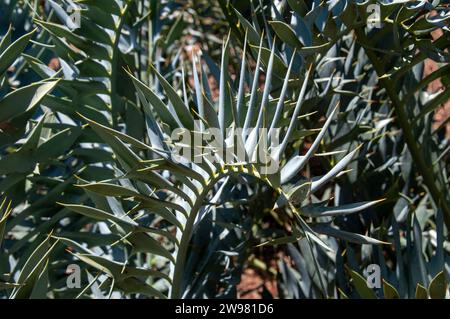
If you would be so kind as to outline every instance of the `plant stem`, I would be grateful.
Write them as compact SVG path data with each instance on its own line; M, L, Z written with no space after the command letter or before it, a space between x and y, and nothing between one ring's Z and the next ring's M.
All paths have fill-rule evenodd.
M119 57L120 51L119 46L120 38L126 15L128 11L129 7L129 0L125 6L122 10L118 24L116 28L114 36L115 36L112 47L110 81L111 89L110 93L113 128L117 129L118 118L118 114L119 104L117 91L118 75L119 61Z
M182 296L183 281L183 277L188 248L190 243L191 238L195 221L200 210L207 195L212 188L220 179L224 177L222 174L220 174L205 185L203 189L197 198L189 214L180 242L177 253L176 260L174 267L172 283L172 287L170 295L170 299L180 299Z
M394 86L387 77L382 77L385 75L385 71L376 54L370 48L369 42L365 34L364 30L355 28L355 33L358 41L364 48L366 54L373 65L379 78L379 82L386 91L391 101L397 116L398 122L402 130L405 141L418 170L422 176L424 182L437 206L441 207L444 217L444 221L448 230L450 230L450 209L445 197L444 193L440 191L435 182L434 174L431 168L431 163L427 164L424 158L419 146L413 133L413 128L408 118L404 103L400 99L395 91Z

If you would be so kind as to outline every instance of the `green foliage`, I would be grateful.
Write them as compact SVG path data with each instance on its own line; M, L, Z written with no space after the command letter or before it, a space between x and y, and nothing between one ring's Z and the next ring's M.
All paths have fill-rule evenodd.
M450 199L448 189L448 141L445 137L445 123L433 127L434 112L448 99L448 8L439 1L281 1L144 1L124 0L102 1L47 1L1 3L0 9L11 22L21 20L23 25L0 25L0 193L3 199L0 209L0 296L7 298L190 298L237 297L236 287L245 267L258 267L276 279L280 298L447 298L450 264ZM216 135L179 157L187 135L192 140L217 128ZM69 288L66 281L68 265L81 266L82 288ZM370 264L380 265L382 287L368 288L366 278ZM379 3L382 28L368 26L369 4ZM73 28L67 7L75 3L80 7L80 28ZM434 95L427 91L428 85L439 78L444 88ZM425 61L438 62L438 69L424 77ZM272 143L274 130L279 129L279 145ZM257 154L271 154L269 162ZM280 167L274 173L271 164Z

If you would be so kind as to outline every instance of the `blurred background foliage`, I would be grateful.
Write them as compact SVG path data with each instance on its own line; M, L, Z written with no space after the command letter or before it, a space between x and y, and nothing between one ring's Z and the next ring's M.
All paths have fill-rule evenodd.
M0 296L6 298L124 298L163 297L214 298L449 298L450 256L449 129L449 9L446 1L256 0L107 0L5 0L0 5L0 218ZM319 238L315 241L294 231L292 208L277 204L276 188L247 175L218 181L206 195L203 213L189 239L180 281L176 279L178 259L170 263L162 250L154 250L150 239L127 242L128 232L121 233L113 218L93 218L92 211L79 214L80 207L95 207L116 216L129 215L140 224L169 232L150 238L178 257L169 236L180 234L151 210L142 214L122 192L85 187L105 182L146 192L124 164L126 157L117 147L128 148L147 161L158 157L148 150L138 150L137 140L154 146L153 134L159 130L166 136L172 127L164 112L185 124L179 106L180 101L198 119L202 103L219 113L223 102L228 107L225 122L232 127L242 124L231 119L232 105L264 104L266 91L268 112L282 111L279 125L287 131L292 122L296 129L290 136L281 165L287 166L291 157L299 161L314 147L316 151L304 167L280 185L286 193L295 188L297 198L288 198ZM343 162L347 164L318 191L299 195L299 184L317 181ZM180 167L161 168L160 176L175 185L192 182ZM364 282L370 264L381 266L382 287L370 290ZM67 265L79 264L82 270L82 288L67 288ZM177 203L166 184L150 187L162 201ZM371 26L369 5L379 4L382 28ZM73 29L68 8L80 8L80 28ZM359 147L355 157L348 163L345 156ZM381 198L386 200L363 208L356 203L371 203ZM159 104L167 106L163 113L157 110ZM301 99L301 114L294 105ZM206 114L208 123L217 117ZM356 206L360 214L350 214Z

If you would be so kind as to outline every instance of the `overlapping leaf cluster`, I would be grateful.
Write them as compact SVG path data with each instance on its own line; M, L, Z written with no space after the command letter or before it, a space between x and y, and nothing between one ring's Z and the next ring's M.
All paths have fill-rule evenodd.
M2 6L2 13L21 14L26 32L19 39L11 29L2 36L0 47L0 122L1 128L0 191L5 199L0 210L0 245L0 288L8 298L34 298L235 297L241 273L250 264L272 273L278 284L278 296L290 298L428 298L445 298L449 271L448 227L450 222L448 190L448 140L444 138L445 123L433 130L433 111L448 99L448 8L439 1L380 1L382 29L367 25L369 1L219 1L213 4L170 1L46 1L44 5L37 1ZM216 127L221 133L180 161L177 151L182 143L172 132L186 132L193 137ZM368 289L364 277L370 264L380 265L383 282L382 289ZM82 288L68 288L66 270L74 263L82 268ZM74 29L68 18L67 7L75 4L81 8L81 27ZM275 268L257 259L270 247L275 247L279 257ZM268 174L268 163L255 156L260 153L270 154L281 169ZM431 59L443 66L423 78L424 60ZM440 77L445 89L436 94L427 93L427 85ZM270 144L271 131L279 129L280 145ZM231 157L222 156L222 148L232 152ZM429 34L432 30L440 31L434 40ZM200 51L191 50L201 40ZM198 34L198 27L211 36Z

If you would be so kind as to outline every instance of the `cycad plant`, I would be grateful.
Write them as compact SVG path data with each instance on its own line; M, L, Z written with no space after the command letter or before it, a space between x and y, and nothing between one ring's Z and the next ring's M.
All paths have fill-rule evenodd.
M358 212L380 202L372 201L329 208L325 203L311 203L311 196L338 175L344 173L346 167L357 154L358 149L353 150L324 175L305 179L298 175L316 151L330 124L338 112L338 106L330 107L330 115L306 154L286 157L286 149L295 134L299 134L297 118L306 115L301 112L304 97L310 83L310 70L303 75L300 92L288 99L286 92L291 76L292 62L285 75L280 96L275 99L270 96L273 67L273 49L266 70L264 88L259 90L261 46L258 53L251 89L247 94L244 83L246 58L244 50L238 91L234 93L226 76L228 53L228 39L224 45L219 85L220 89L217 112L198 79L196 58L194 57L195 98L189 103L189 90L182 84L180 88L185 95L184 101L176 91L160 74L156 73L167 98L165 103L155 92L130 74L146 115L147 137L143 142L86 118L88 125L113 151L116 175L114 179L92 182L80 180L79 184L97 206L62 204L67 208L86 217L107 223L109 231L119 237L109 245L124 244L127 259L115 263L67 238L54 236L73 248L77 257L95 268L106 271L112 278L112 285L129 293L141 293L165 297L157 277L166 282L170 297L179 298L188 294L192 284L192 277L186 276L186 264L189 258L191 239L202 220L211 214L211 206L225 206L231 200L224 191L229 183L243 187L253 184L255 180L269 187L273 200L262 210L282 209L289 217L285 236L269 240L274 241L295 242L304 237L309 244L316 243L326 250L333 250L318 236L318 232L361 244L381 244L382 242L362 235L342 231L332 225L332 217ZM130 261L137 253L148 253L166 259L156 270L139 270L130 266ZM139 271L152 278L148 285L137 280ZM271 131L279 130L279 143L274 143L278 137ZM201 144L192 143L200 133ZM177 141L177 132L185 136ZM290 121L282 120L289 113ZM96 234L90 234L93 242ZM169 273L164 267L169 266Z
M247 28L251 30L249 40L253 46L258 44L258 36L262 31L280 37L285 45L278 48L276 54L280 69L287 67L290 55L296 49L305 61L323 55L317 74L328 79L332 74L339 84L332 83L329 94L337 97L341 104L341 120L330 128L331 141L324 146L329 151L351 147L364 143L370 151L349 165L352 170L335 187L335 202L346 202L371 198L375 195L387 197L383 210L371 211L363 215L335 219L345 229L374 232L393 245L370 248L341 245L336 259L322 258L323 272L330 274L329 262L334 263L338 270L336 276L328 275L327 281L338 285L340 292L350 297L366 295L364 286L358 285L353 290L344 275L350 266L351 271L367 274L366 267L375 263L381 266L384 280L393 285L401 298L414 297L421 286L427 287L444 273L448 276L448 222L446 217L448 208L448 139L444 136L449 117L437 125L433 124L435 111L448 101L447 69L448 55L444 48L448 45L448 8L443 1L290 1L283 2L263 1L239 2L235 1L219 1L228 20L236 37L243 40ZM299 262L293 267L287 264L285 278L289 278L289 272L305 273L305 265L300 258L306 258L304 250L289 245L289 249ZM291 296L306 295L310 287L300 279L299 286L284 284ZM429 85L440 78L443 88L434 94L429 93ZM437 65L429 75L424 70ZM378 296L386 295L382 289L377 289ZM330 83L325 81L318 85L326 88ZM317 117L323 116L322 109L318 108ZM266 52L271 49L267 41ZM426 247L421 252L416 247ZM327 166L326 160L320 164Z
M8 2L8 14L20 15L27 31L9 29L0 40L0 193L5 199L0 209L0 296L11 298L234 298L244 269L250 266L270 274L276 281L280 298L446 298L449 253L448 236L448 155L448 142L441 134L448 120L433 132L432 127L433 111L448 98L448 88L435 96L425 92L426 85L439 78L447 84L448 15L440 1L426 2L383 1L379 3L381 28L368 26L370 1L218 1L211 4L201 1L134 1L136 0ZM364 277L375 263L381 268L382 288L370 289ZM422 80L423 60L430 58L445 65ZM74 25L67 8L78 8L80 25ZM443 34L433 43L426 33L438 28ZM272 252L275 265L256 254ZM80 272L80 282L70 282L72 271Z

